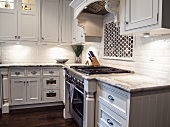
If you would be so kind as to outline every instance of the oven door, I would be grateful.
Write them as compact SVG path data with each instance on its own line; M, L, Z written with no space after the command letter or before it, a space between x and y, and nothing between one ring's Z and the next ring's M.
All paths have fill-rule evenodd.
M83 115L84 101L84 94L81 90L76 87L75 86L74 92L72 104L72 108L74 111L74 113L75 111L77 115L83 120Z

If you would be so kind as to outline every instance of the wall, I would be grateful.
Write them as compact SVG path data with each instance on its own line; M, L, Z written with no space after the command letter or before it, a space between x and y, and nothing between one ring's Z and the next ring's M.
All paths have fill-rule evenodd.
M71 47L72 46L63 46L45 45L26 45L8 44L2 44L0 45L1 47L0 54L2 63L13 63L11 64L20 63L55 63L55 59L58 58L69 58L69 61L66 63L73 63L75 59L75 56L73 51Z
M55 59L58 58L69 58L69 61L66 63L74 63L75 61L75 55L71 47L71 46L66 45L62 46L63 45L58 46L50 45L26 45L8 44L0 44L0 61L5 64L5 63L9 64L22 63L55 63ZM84 45L84 49L82 55L82 63L84 63L88 60L88 53L89 51L93 51L96 56L98 56L98 48L101 43L89 43L86 45Z
M141 74L162 79L162 83L163 82L167 80L170 81L170 35L163 35L165 36L156 37L144 38L140 37L136 37L134 51L134 56L133 61L126 61L114 60L104 59L102 58L103 54L103 52L100 52L100 62L103 64L108 64L112 66L119 67L132 70L139 74ZM101 49L99 50L102 50L103 46L103 42L101 45Z

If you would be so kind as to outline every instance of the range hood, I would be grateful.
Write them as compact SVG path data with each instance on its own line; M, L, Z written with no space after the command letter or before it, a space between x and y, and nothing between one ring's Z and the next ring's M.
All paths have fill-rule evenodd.
M119 8L120 0L73 0L70 4L74 11L74 19L78 19L78 27L82 27L84 31L84 42L101 42L102 37L103 33L103 16L109 12L113 14L114 16L114 21L118 26L119 24L119 17L118 13Z
M94 9L97 10L101 9L102 8L100 2L104 2L105 4L105 8L106 10L114 15L115 23L118 24L119 24L119 10L120 0L73 0L70 4L70 5L74 10L74 18L76 19L85 8L89 8L87 7L89 6L94 3L95 3ZM98 3L98 7L97 5Z

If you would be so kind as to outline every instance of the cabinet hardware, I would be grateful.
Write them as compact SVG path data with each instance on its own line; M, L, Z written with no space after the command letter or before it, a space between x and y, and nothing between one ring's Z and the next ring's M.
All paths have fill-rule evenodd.
M128 25L130 23L126 21L125 20L125 24Z
M112 126L113 126L113 122L109 119L107 119L107 123L111 125Z
M20 72L15 72L16 75L20 75Z
M50 74L54 74L54 71L49 71Z
M38 73L35 71L30 72L35 75L36 74Z
M20 36L18 36L18 39L20 39Z
M44 37L42 37L42 40L44 40Z
M51 81L53 81L53 78L48 79Z
M83 35L80 36L83 37Z
M108 97L109 100L114 101L114 99L110 94Z
M17 39L17 36L15 36L15 39Z

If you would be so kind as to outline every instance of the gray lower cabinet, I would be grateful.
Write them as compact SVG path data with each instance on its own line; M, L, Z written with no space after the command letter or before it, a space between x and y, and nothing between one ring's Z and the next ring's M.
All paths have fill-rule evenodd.
M40 78L18 78L16 79L11 79L11 104L14 105L30 103L34 103L38 102L37 103L41 101L41 89Z
M147 91L137 92L130 93L119 89L108 84L99 82L98 85L97 91L96 108L96 127L127 127L169 127L170 125L170 119L169 121L170 115L170 100L170 89L160 89Z

